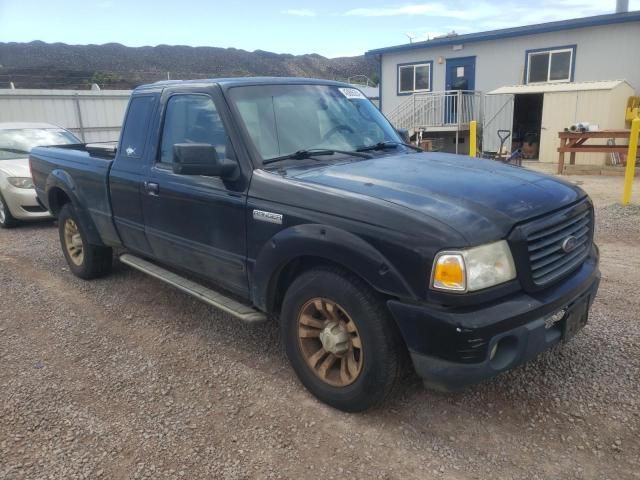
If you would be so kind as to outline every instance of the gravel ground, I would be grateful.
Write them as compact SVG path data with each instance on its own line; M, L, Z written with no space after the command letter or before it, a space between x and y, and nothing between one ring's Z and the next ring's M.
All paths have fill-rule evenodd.
M625 209L615 206L597 207L597 235L602 255L603 282L587 327L568 344L544 353L531 363L455 395L426 392L416 378L407 379L396 397L383 408L359 415L344 414L319 403L298 384L283 355L277 330L274 325L245 326L173 289L117 263L112 276L87 283L70 275L59 248L56 230L49 223L0 231L0 478L92 478L225 478L508 479L640 479L640 295L640 208Z

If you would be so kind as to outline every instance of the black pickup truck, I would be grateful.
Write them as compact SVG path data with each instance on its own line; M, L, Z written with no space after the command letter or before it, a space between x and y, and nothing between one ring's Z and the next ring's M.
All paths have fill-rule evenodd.
M383 401L410 362L428 387L451 391L512 368L576 333L585 323L599 284L598 250L593 241L594 213L591 201L581 189L564 181L498 162L441 153L422 152L408 144L363 94L345 83L276 77L163 82L139 87L132 94L118 148L89 145L35 148L29 160L39 199L58 220L62 250L73 274L88 280L110 271L114 250L122 262L166 282L247 322L278 319L286 353L301 382L318 398L340 409L358 412Z

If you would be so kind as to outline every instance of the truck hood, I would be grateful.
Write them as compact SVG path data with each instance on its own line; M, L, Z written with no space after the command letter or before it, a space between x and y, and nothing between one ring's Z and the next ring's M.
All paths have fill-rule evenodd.
M577 201L586 195L579 187L540 173L490 160L485 160L443 153L418 153L385 156L363 161L333 165L288 175L302 181L332 187L384 200L417 211L448 225L462 235L471 244L477 244L505 237L516 223L550 212Z
M21 159L0 160L0 173L2 173L8 177L31 177L28 158L19 158Z

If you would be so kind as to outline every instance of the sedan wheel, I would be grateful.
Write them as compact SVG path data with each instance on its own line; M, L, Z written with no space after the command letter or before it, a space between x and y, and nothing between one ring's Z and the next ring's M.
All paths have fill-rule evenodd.
M0 200L0 223L4 224L6 220L5 205L1 197Z
M15 226L18 222L14 218L11 213L7 204L0 193L0 227L5 228L10 228Z

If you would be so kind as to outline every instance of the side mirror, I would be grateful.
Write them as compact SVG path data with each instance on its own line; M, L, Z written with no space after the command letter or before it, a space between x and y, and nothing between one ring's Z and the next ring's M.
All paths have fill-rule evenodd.
M220 177L224 179L234 179L237 173L237 163L226 159L220 159L214 146L210 144L192 143L184 143L182 144L174 144L173 151L173 161L172 168L174 173L184 175L192 175L213 176Z
M396 129L397 133L399 134L402 139L404 143L410 143L410 138L409 131L406 129Z

